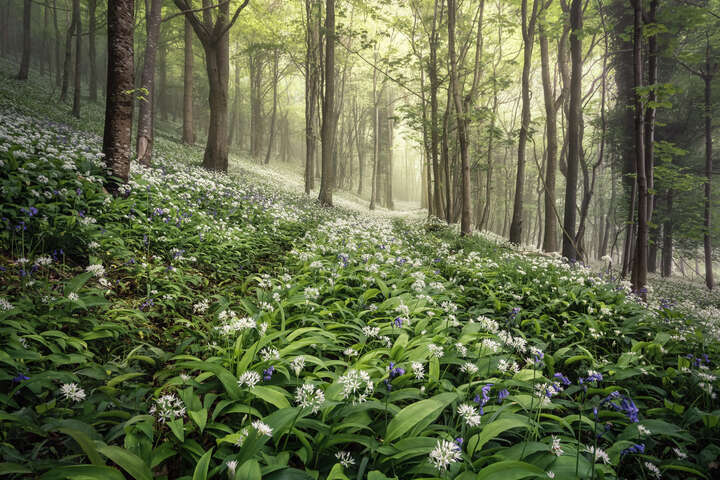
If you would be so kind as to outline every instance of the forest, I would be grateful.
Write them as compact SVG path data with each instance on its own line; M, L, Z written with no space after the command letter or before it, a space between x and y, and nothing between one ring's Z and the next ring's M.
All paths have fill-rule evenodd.
M720 0L0 0L0 474L12 478L69 479L392 480L415 479L713 479L720 475L720 298L714 274L720 265L720 211L713 179L720 93Z

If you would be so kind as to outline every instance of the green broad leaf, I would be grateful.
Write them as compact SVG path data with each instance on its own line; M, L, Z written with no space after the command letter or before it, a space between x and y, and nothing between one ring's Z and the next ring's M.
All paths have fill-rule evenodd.
M171 442L165 442L153 449L151 459L151 468L155 468L167 459L172 457L178 453L173 449Z
M204 408L199 410L189 411L188 412L189 417L193 420L198 427L201 433L203 431L207 422L208 414L208 410Z
M472 437L468 443L468 451L479 451L489 441L506 431L515 428L524 428L526 429L530 427L530 422L528 418L518 415L507 415L496 420L483 427L479 434Z
M65 296L72 292L77 292L81 288L95 275L91 272L85 272L77 276L72 279L65 284L64 292Z
M8 462L0 463L0 475L6 475L14 473L21 474L29 473L33 473L32 469L24 465L17 463Z
M204 361L190 361L190 362L177 363L178 368L185 368L196 369L212 373L219 379L229 396L234 400L239 400L241 394L241 390L237 384L237 378L226 369L220 365L215 363Z
M434 421L448 405L457 399L457 394L449 392L437 395L429 399L418 401L402 409L391 421L388 425L386 437L385 441L388 443L401 437L415 427L424 428Z
M368 473L367 480L397 480L397 477L389 477L385 476L382 472L378 471L372 471Z
M129 373L117 376L107 382L107 387L114 387L127 380L145 375L145 373L139 372L135 372L133 373Z
M281 470L276 471L264 476L262 480L315 480L315 478L306 472L304 471L292 468L286 468Z
M107 445L98 448L99 452L121 467L134 478L137 480L153 480L153 475L151 469L140 457L129 451L120 447Z
M204 453L198 462L193 473L192 480L207 480L208 476L208 472L210 461L212 454L213 450L212 448Z
M664 464L661 468L663 472L670 470L685 472L694 475L707 479L709 477L696 469L686 466L682 465L670 464Z
M343 467L340 463L336 463L330 471L326 480L350 480L344 473Z
M534 477L547 478L545 471L534 465L525 462L517 461L502 461L490 465L482 469L475 478L478 480L492 480L496 479L509 480L518 480L530 477Z
M267 402L279 409L291 407L285 395L285 392L282 388L273 386L263 386L259 385L250 390L250 391L254 396Z
M91 463L96 466L104 466L105 464L93 442L87 434L78 430L67 428L61 428L57 430L71 437L77 442L88 457Z
M111 480L126 480L121 472L114 468L106 466L84 465L72 465L74 466L55 467L40 477L40 480L55 480L78 479Z
M250 459L243 463L238 469L235 476L235 480L262 480L262 474L260 466L256 459Z
M180 442L184 442L184 427L182 418L176 419L166 423L172 432Z

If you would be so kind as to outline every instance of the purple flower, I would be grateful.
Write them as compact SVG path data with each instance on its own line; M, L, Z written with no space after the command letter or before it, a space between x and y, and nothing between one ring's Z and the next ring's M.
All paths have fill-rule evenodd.
M559 380L566 386L572 385L568 377L564 376L562 373L558 372L554 374L554 377Z
M506 389L502 389L498 394L498 404L502 404L503 400L509 396L509 391Z
M644 453L645 449L645 445L643 444L635 444L630 447L621 451L621 457L626 455L629 454L640 453Z
M271 366L264 370L263 371L263 377L265 381L270 381L272 378L275 369L274 366Z
M15 383L19 383L23 381L29 380L31 378L23 374L19 374L11 380Z

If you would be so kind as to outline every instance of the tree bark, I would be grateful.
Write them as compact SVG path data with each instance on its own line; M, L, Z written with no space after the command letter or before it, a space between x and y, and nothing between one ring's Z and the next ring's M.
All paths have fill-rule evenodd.
M98 98L97 93L98 89L97 78L97 63L96 42L97 28L96 21L97 0L88 0L88 45L89 79L89 100L96 103Z
M333 154L335 123L334 103L335 89L335 0L326 0L325 33L326 37L324 81L323 112L321 136L322 148L322 170L321 185L318 200L323 206L332 206L334 181L333 174Z
M638 204L637 213L637 235L631 280L633 290L644 299L647 297L646 287L647 283L648 231L648 187L645 164L644 125L643 103L640 89L643 85L642 40L642 0L633 0L634 14L633 43L633 52L635 95L635 110L634 133L636 154L635 159Z
M528 0L522 0L521 12L523 47L523 64L521 80L522 105L521 124L518 141L518 159L515 194L509 237L510 242L519 244L522 240L523 218L523 205L526 147L530 122L530 73L534 40L535 27L538 11L538 0L533 0L532 10L528 19Z
M141 82L140 87L144 89L143 97L140 102L139 107L136 152L138 161L141 165L150 166L152 158L153 138L153 126L155 86L155 75L156 57L158 45L162 5L162 0L151 0L150 11L146 13L146 29L147 35L146 39Z
M249 58L250 87L251 107L251 144L250 149L251 157L255 160L259 160L263 146L263 134L264 128L263 121L262 102L263 98L262 91L262 74L264 61L262 57L262 52L258 49L254 49Z
M315 187L314 181L316 136L315 132L316 112L315 108L318 100L319 77L318 66L318 56L320 45L318 23L320 5L317 0L305 0L306 19L307 23L306 28L305 87L305 144L306 148L305 169L305 193L309 195Z
M273 92L273 105L271 115L268 143L267 149L264 162L265 164L269 164L273 145L275 140L276 132L277 99L279 75L279 50L276 48L273 53L273 74L272 78L273 84L272 88Z
M75 10L73 7L73 12L70 24L67 29L65 43L65 53L61 91L60 101L65 101L68 92L72 65L72 36L76 26L77 19L75 14Z
M662 253L661 258L661 275L664 277L669 277L672 275L673 255L673 223L672 219L673 207L673 189L668 189L666 196L666 219L663 225Z
M706 46L706 72L704 80L705 86L705 106L705 176L706 176L704 188L704 231L703 236L705 271L705 282L708 289L712 290L714 286L712 263L711 232L711 202L712 168L713 164L712 153L712 84L713 73L716 69L712 64L710 41L708 40Z
M108 182L109 190L116 192L118 187L117 180L123 183L128 181L131 152L131 138L133 103L133 95L126 93L134 88L134 63L133 40L134 16L134 0L115 0L108 3L107 25L108 31L108 60L107 89L103 146L106 164L116 179Z
M57 3L56 0L53 0L53 20L55 36L54 46L55 72L55 83L57 87L61 86L62 77L61 64L60 44L61 42L61 34L58 23Z
M432 198L434 202L433 208L434 214L438 217L442 215L441 179L441 175L439 163L439 152L438 147L440 142L439 135L439 118L438 95L440 84L438 73L438 64L437 55L439 47L439 19L442 15L442 10L444 6L444 0L435 0L434 5L432 25L429 43L429 52L428 71L430 92L430 100L431 112L430 116L431 146L430 150L434 181Z
M193 124L193 67L192 30L192 26L189 20L185 17L184 28L184 55L183 94L183 135L182 139L183 143L190 145L194 144L195 140Z
M74 84L73 105L72 113L76 118L80 118L81 98L81 84L82 62L82 41L81 43L82 36L80 2L80 0L73 0L73 15L76 19L75 26L76 43L75 54Z
M581 137L582 107L582 42L581 38L583 25L582 12L582 2L578 0L572 0L570 11L570 21L571 25L570 42L571 64L570 95L570 102L568 122L568 150L566 184L565 201L563 223L563 236L562 253L564 257L572 260L577 259L578 253L575 241L577 186L579 164L582 153Z
M23 5L23 17L22 40L22 52L20 68L17 77L20 80L27 80L29 73L31 53L32 43L31 32L32 0L24 0Z

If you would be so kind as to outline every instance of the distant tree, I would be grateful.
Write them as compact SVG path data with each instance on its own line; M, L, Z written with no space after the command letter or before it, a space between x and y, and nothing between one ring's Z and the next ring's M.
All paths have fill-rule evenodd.
M134 0L114 0L108 2L107 22L108 34L108 55L107 88L103 146L106 164L114 176L122 182L128 182L131 153L131 135L133 111L134 63L134 44L133 40L134 18ZM117 191L118 185L111 180L108 184L110 191Z
M193 50L192 45L193 35L192 26L189 19L185 16L184 27L184 60L183 83L183 132L182 139L183 143L190 145L194 144L195 140L193 125Z
M152 157L155 95L155 71L161 18L162 0L151 0L149 11L146 11L146 36L142 75L140 84L144 94L140 100L136 144L136 154L139 163L146 166L150 166Z
M91 102L96 102L98 98L97 94L98 90L97 59L96 47L97 25L96 10L97 12L97 0L88 0L88 59L89 67L88 71L89 75L89 98Z
M540 4L539 0L533 0L532 8L528 16L528 0L522 0L521 9L521 24L523 44L523 63L521 79L522 110L521 117L521 123L518 141L518 160L515 193L512 218L509 236L510 242L521 244L523 225L523 205L526 148L529 132L531 116L530 107L530 69L531 69L535 30Z
M17 78L20 80L27 80L29 72L31 52L32 43L31 34L32 1L33 0L24 0L23 5L23 17L22 40L22 53L20 69Z
M210 115L207 142L203 160L203 167L208 169L226 172L228 167L228 94L229 72L229 31L238 19L240 13L248 4L250 0L244 0L236 9L232 17L230 17L230 0L219 2L215 7L206 2L202 11L202 20L196 15L197 9L192 9L191 0L174 0L176 5L190 22L204 49L209 88L209 99ZM214 21L212 10L216 11Z
M82 63L82 26L81 19L80 0L73 0L73 16L75 19L75 33L76 37L74 77L73 100L73 104L72 113L76 118L80 118L81 98L81 85Z
M335 0L326 0L325 34L324 83L321 138L322 152L322 168L321 185L318 200L323 206L333 206L334 177L333 166L333 157L335 126L336 122L334 107L335 93Z
M320 42L320 10L321 6L318 0L305 0L306 33L305 31L306 51L304 70L305 70L305 143L306 147L305 170L305 193L309 194L314 188L315 179L316 135L315 131L316 115L316 107L318 100L320 74L319 70Z

